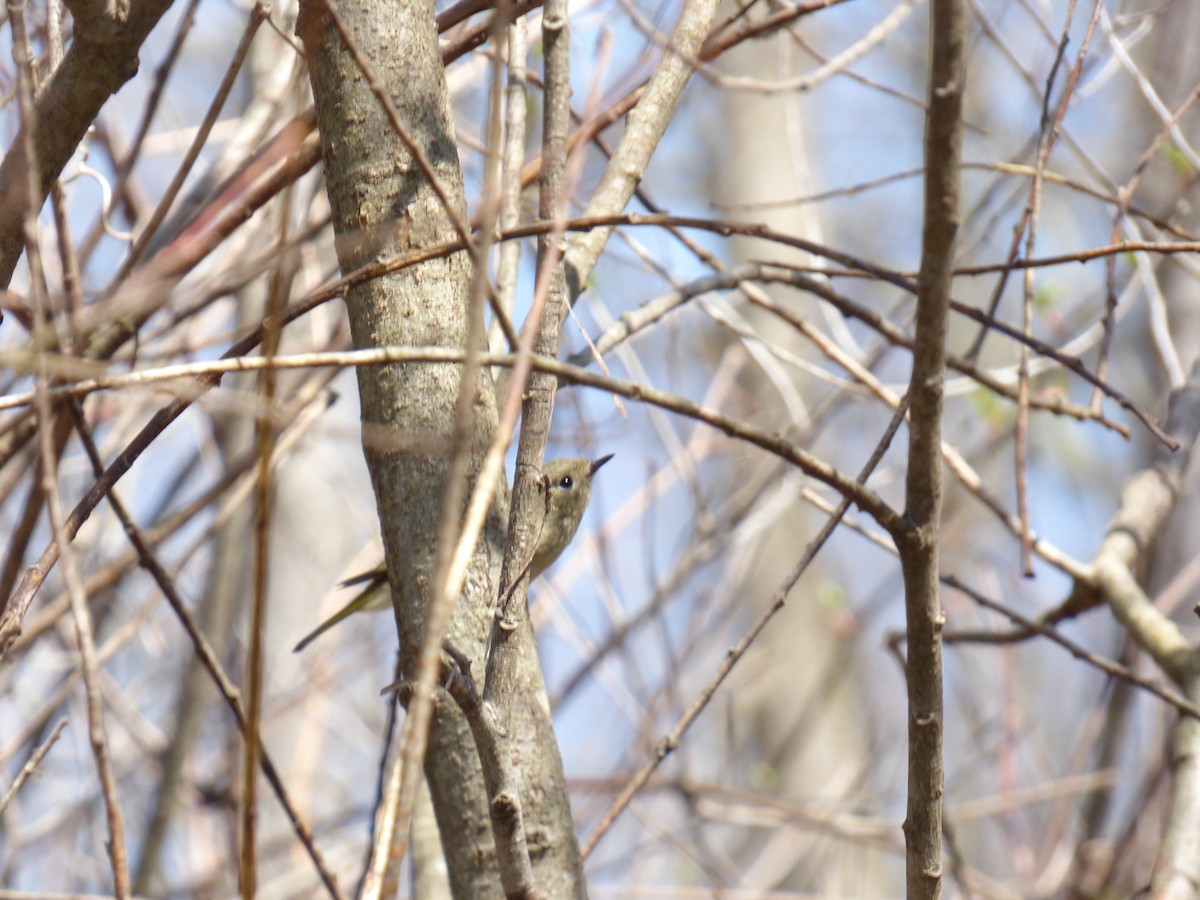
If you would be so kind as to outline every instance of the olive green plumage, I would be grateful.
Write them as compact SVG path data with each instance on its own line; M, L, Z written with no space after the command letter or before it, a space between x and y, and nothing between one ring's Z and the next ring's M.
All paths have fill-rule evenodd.
M543 473L550 492L548 514L538 533L538 543L529 567L530 580L536 578L555 562L574 536L590 499L592 479L598 469L612 458L610 454L593 461L577 458L556 459L544 464ZM386 567L381 566L342 582L342 586L365 585L361 591L344 607L322 623L296 645L293 652L299 652L319 636L352 614L362 611L387 609L391 604Z

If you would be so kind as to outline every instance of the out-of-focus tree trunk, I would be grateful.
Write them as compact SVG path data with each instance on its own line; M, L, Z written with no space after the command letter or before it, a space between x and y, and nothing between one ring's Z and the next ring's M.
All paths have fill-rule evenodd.
M737 706L754 724L737 756L769 769L779 781L781 796L852 803L869 769L870 736L863 730L861 668L852 662L856 644L834 628L841 616L820 601L828 575L818 563L790 595L788 608L762 636L756 676L738 694ZM754 205L813 193L805 114L809 95L740 91L724 94L722 141L717 193L730 205L750 204L731 215L758 220L779 231L819 243L826 242L821 215L809 205L758 208ZM747 884L762 888L794 888L829 894L885 895L877 856L859 843L839 842L828 846L823 867L797 866L796 834L783 834L747 846ZM738 593L746 598L745 619L753 620L801 555L822 520L799 499L800 479L789 479L790 503L780 503L780 493L772 487L772 518L762 522ZM781 366L772 377L753 360L742 371L747 395L757 401L746 417L781 430L804 427L793 415L813 412L827 387ZM780 35L737 48L723 56L723 69L739 76L769 82L805 72L811 61L797 50L791 35ZM738 310L765 340L809 360L818 357L814 347L766 311L745 303ZM802 266L817 262L810 255L750 239L731 242L742 261L768 256ZM794 291L764 287L776 302L824 324L821 304ZM787 400L780 391L781 374L802 405ZM774 473L766 483L779 482L787 468L767 460Z

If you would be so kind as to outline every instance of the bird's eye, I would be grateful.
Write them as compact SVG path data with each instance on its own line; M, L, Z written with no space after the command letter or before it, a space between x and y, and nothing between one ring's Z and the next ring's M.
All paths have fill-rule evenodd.
M570 489L574 486L574 481L570 475L564 475L558 483L559 488Z

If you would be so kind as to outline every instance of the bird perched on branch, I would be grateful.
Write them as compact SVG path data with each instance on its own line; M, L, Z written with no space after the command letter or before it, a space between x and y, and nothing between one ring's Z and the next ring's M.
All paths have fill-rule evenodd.
M553 460L543 465L543 484L548 485L549 496L543 521L538 532L536 548L529 564L529 580L536 578L555 562L574 536L590 499L594 474L614 456L609 454L592 461L574 457ZM386 566L382 565L340 583L343 587L363 585L359 593L345 606L322 623L295 646L294 652L299 652L319 636L352 614L389 608L391 603Z

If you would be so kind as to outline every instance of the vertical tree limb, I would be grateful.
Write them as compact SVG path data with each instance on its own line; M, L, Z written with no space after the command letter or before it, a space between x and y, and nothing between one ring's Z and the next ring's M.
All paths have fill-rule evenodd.
M931 9L931 56L925 136L925 169L924 220L910 390L911 412L904 523L893 534L900 552L905 592L907 630L908 758L908 799L904 831L906 839L907 897L911 899L940 897L943 870L941 851L944 737L941 633L944 622L940 601L939 568L939 529L942 500L941 426L946 338L955 243L959 224L960 169L964 83L965 11L962 0L934 0Z
M347 273L374 259L458 237L465 214L462 180L431 2L412 0L384 5L356 2L338 4L354 47L347 47L321 1L303 3L297 29L304 43L315 98L339 261ZM415 674L435 578L435 559L449 467L446 442L454 432L454 408L460 392L460 365L368 367L358 369L366 456L379 508L405 674ZM467 724L447 694L435 689L425 768L447 855L452 889L457 897L497 897L493 844L478 760ZM374 280L349 291L347 300L355 346L434 346L466 349L471 257L459 253ZM503 535L503 520L494 513L472 557L470 572L450 618L447 638L482 670L483 637ZM482 369L466 456L467 480L462 497L471 493L498 420L489 374ZM368 60L379 85L427 161L434 184L385 113L369 79L354 58L357 52Z
M521 573L532 553L544 502L537 488L557 383L555 376L534 370L525 384L513 495L508 527L509 540L502 571L504 627L493 627L484 688L485 708L496 717L498 730L508 734L511 750L521 765L486 767L497 839L516 841L504 867L507 887L522 881L524 846L528 848L538 890L548 897L586 897L586 888L569 799L527 605L527 580ZM545 62L545 97L543 117L543 167L538 214L545 221L560 221L564 214L570 122L570 41L566 0L552 0L545 5L542 34ZM524 340L533 335L532 352L556 359L562 318L568 301L562 259L564 234L558 226L538 240L538 280ZM514 372L514 386L522 376Z

